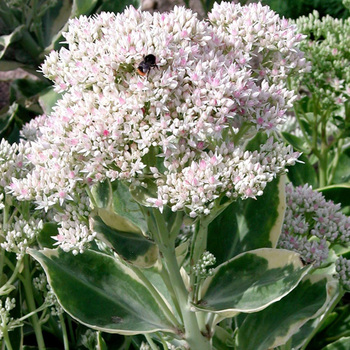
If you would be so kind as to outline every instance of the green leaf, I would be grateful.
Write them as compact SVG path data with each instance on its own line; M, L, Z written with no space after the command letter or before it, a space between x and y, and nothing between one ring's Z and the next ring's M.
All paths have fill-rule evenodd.
M58 242L51 237L56 236L58 235L58 229L57 224L53 223L45 223L42 230L40 232L38 236L37 240L41 248L54 248L54 244Z
M335 169L333 180L333 183L338 184L346 183L346 182L350 183L350 155L344 152L339 156L339 159L337 165Z
M297 162L294 166L288 167L288 179L292 182L294 186L298 186L306 184L310 185L314 188L318 188L318 183L316 171L310 162L307 156L303 154L298 159L304 163Z
M73 3L72 12L71 17L77 17L84 14L86 15L90 14L98 2L98 0L88 0L90 1L82 0L74 0Z
M97 252L88 250L81 254L75 255L58 250L45 249L41 251L32 250L28 251L44 268L49 283L63 309L75 319L91 328L109 333L117 333L127 335L163 331L172 333L176 332L175 328L158 306L157 300L132 270L117 259Z
M216 324L213 339L213 345L216 350L226 350L229 348L235 348L235 345L233 339L233 335L229 333L223 328L217 325Z
M122 183L123 182L115 181L112 184L112 202L113 210L118 214L128 220L134 224L144 233L148 233L148 227L139 205L134 199L130 192L129 187Z
M265 134L267 133L259 132L248 142L247 143L245 149L252 152L256 150L259 150L262 144L265 144L268 138L269 137Z
M45 47L46 47L45 52L47 55L51 50L55 49L55 50L59 49L62 45L61 43L63 39L62 32L67 30L67 25L70 18L78 17L81 15L90 15L94 10L98 0L88 0L90 1L82 0L65 0L61 1L57 1L54 6L50 7L45 13L42 19L43 25L45 29L44 31Z
M334 341L349 333L350 321L350 305L340 306L342 307L337 306L332 313L328 315L326 319L324 318L324 314L317 318L306 323L292 338L292 348L299 348L305 344L305 342L309 337L313 335L311 342L309 344L310 349L322 349L329 343L328 339L333 339ZM316 328L318 334L314 335ZM334 309L331 305L330 308Z
M281 133L283 137L287 142L288 143L293 146L293 148L297 150L307 154L310 153L310 148L305 139L294 135L287 132L283 132Z
M350 204L350 185L349 183L345 183L343 184L339 184L325 187L317 189L325 196L326 200L331 200L336 203L341 203L342 206L349 206Z
M25 65L22 63L16 61L2 60L0 62L0 71L10 71L14 70L18 68L23 68Z
M62 96L63 95L54 91L53 87L48 87L40 93L39 99L39 103L45 114L48 115L51 113L53 108L58 100L61 99Z
M136 233L119 231L106 225L102 220L102 219L96 216L92 220L93 230L99 233L97 237L107 244L107 245L115 250L123 259L136 266L145 268L153 266L158 259L158 247L151 241L147 239L142 235Z
M104 1L99 9L99 12L103 11L107 12L111 12L118 13L123 11L126 7L131 5L135 7L135 8L139 8L141 5L141 1L139 0L121 0L117 1L113 0L106 0L108 1Z
M146 207L152 207L152 204L147 200L150 198L157 198L157 188L154 182L150 179L145 179L143 182L148 186L146 187L139 185L140 186L131 185L130 188L130 192L135 201Z
M350 337L343 337L338 340L328 345L321 350L346 350L350 349Z
M243 252L259 248L268 247L275 248L279 237L283 222L285 207L285 189L284 176L279 178L267 184L263 195L256 199L238 200L233 203L210 224L208 230L207 250L214 254L218 265Z
M19 26L10 34L1 36L0 37L0 47L2 47L0 50L0 59L3 57L8 47L14 42L18 41L22 37L22 33L25 29L25 26L23 25Z
M330 300L334 295L335 288L333 284L326 276L318 275L312 276L307 276L299 283L297 287L281 300L271 305L262 311L248 315L239 329L237 335L237 350L264 350L277 347L286 343L297 330L310 319L315 317L324 311L325 306L329 304Z
M216 313L224 317L231 317L240 312L254 312L259 311L278 301L292 291L311 268L312 266L305 266L304 267L299 254L287 250L268 248L263 248L252 251L243 253L224 263L217 267L214 271L213 276L207 278L203 283L201 291L202 298L195 306L197 309Z
M12 105L7 108L2 109L0 112L0 135L4 133L10 125L16 114L18 110L18 106L19 107L17 103L13 103Z
M91 191L92 198L95 206L97 206L97 212L105 224L116 230L124 232L131 232L141 234L147 234L148 229L146 221L144 218L139 206L132 197L127 186L118 181L114 181L113 184L106 180L105 182L94 185Z

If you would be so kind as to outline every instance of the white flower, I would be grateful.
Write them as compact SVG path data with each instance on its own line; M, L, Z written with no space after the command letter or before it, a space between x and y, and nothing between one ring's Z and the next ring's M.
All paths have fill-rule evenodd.
M257 147L257 151L246 151L245 143L259 131L273 135L277 127L285 121L284 113L294 99L294 93L287 88L286 78L306 65L297 47L302 37L296 34L295 29L266 7L254 4L245 6L223 3L214 7L208 22L199 20L191 11L177 6L172 12L149 14L130 7L121 14L104 13L88 18L84 16L70 21L68 31L64 34L68 47L50 54L42 66L43 74L54 81L56 90L65 92L51 114L27 125L22 134L31 140L26 155L26 160L33 170L23 179L14 178L8 189L17 199L34 201L39 209L49 210L56 205L64 206L80 196L85 187L106 180L124 180L130 183L145 185L142 181L151 179L157 184L157 195L149 202L161 210L167 204L174 210L186 210L192 217L208 214L220 196L254 198L262 194L266 184L296 161L298 154L270 138L268 142ZM81 250L80 242L87 242L94 235L81 223L67 227L62 220L58 220L60 233L56 238L62 248ZM155 56L156 64L144 77L137 73L138 65L150 54Z

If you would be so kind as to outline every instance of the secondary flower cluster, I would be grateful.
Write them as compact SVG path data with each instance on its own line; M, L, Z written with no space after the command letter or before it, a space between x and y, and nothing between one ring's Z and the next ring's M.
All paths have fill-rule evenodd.
M18 320L12 319L14 318L10 316L10 311L15 308L16 304L15 303L15 298L10 299L12 298L7 297L4 302L0 299L0 321L1 319L0 326L0 339L2 339L4 335L4 333L9 331L21 325L21 324Z
M350 260L341 256L337 259L336 264L336 268L337 276L344 287L349 291L350 289Z
M286 197L287 207L281 235L278 243L279 247L295 251L300 253L306 263L313 263L316 268L328 259L329 251L329 247L335 244L348 245L350 241L350 217L345 216L341 211L339 204L335 204L331 201L327 201L321 193L312 190L311 186L305 185L294 188L291 183L286 186Z
M145 179L154 181L157 186L156 197L149 200L149 204L161 209L167 204L174 210L185 210L193 217L210 212L216 198L222 196L247 198L261 195L267 183L297 160L299 154L271 138L251 151L245 148L246 142L259 131L271 134L285 121L284 111L290 107L295 97L286 85L286 77L308 68L298 45L303 37L296 33L296 28L259 3L242 6L238 4L215 4L208 21L201 21L189 10L179 7L166 14L141 12L130 7L121 14L103 13L90 18L84 16L70 21L68 32L64 34L68 47L51 53L42 66L43 74L54 82L56 90L65 93L50 115L39 117L24 128L22 135L28 139L25 161L30 168L26 177L14 178L8 190L18 199L34 201L38 207L48 210L58 204L66 211L65 207L84 195L84 188L107 178L112 181L119 179L142 186ZM80 250L79 243L93 239L84 222L78 228L75 219L85 212L86 206L74 218L67 220L65 214L54 215L63 228L57 240L64 248L74 245ZM146 55L154 55L157 64L144 76L137 74L137 68Z
M350 19L335 19L329 16L325 16L320 19L318 12L315 11L307 17L300 17L296 22L299 31L308 36L301 46L306 56L312 63L312 68L309 74L305 74L301 82L304 89L306 87L311 93L315 93L317 97L317 101L320 105L319 110L330 110L339 109L350 96L350 63L349 59L350 47Z

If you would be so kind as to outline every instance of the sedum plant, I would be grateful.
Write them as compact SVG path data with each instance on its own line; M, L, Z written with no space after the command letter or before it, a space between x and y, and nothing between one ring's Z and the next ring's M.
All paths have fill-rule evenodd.
M305 57L312 62L310 71L293 80L293 85L298 87L301 96L294 105L297 129L294 123L285 128L284 137L298 150L303 152L307 170L302 178L294 178L294 183L303 184L307 182L316 187L324 187L337 184L348 194L349 172L349 139L350 133L349 98L350 94L349 43L350 19L335 19L329 16L321 18L315 10L310 16L297 18L296 22L299 31L308 37L301 43L301 48L305 53ZM348 205L346 199L343 204Z
M40 349L45 349L43 326L47 317L43 310L52 307L60 322L64 348L68 349L71 343L65 326L69 316L81 324L100 332L125 335L123 348L182 349L290 349L303 346L321 320L348 287L348 260L312 231L319 241L300 250L291 245L283 224L286 209L284 173L297 162L300 155L282 141L277 129L285 123L287 111L297 96L287 85L287 78L310 68L298 47L303 38L292 25L261 4L240 5L223 2L214 6L206 21L201 21L189 10L179 7L166 14L148 14L130 7L121 14L102 13L91 17L82 16L69 22L69 29L64 35L68 47L50 53L41 67L43 74L53 81L55 90L63 95L50 114L38 117L23 127L19 144L1 143L2 254L1 262L4 274L9 277L2 287L3 305L2 336L7 347L11 348L10 332L29 317ZM16 278L23 284L28 312L16 321L8 316L18 299L9 299L16 288ZM81 341L85 347L107 346L100 333L94 337L88 330ZM43 296L38 310L31 279L34 275L36 288ZM347 227L337 243L347 249L349 232ZM307 324L301 339L297 330ZM339 215L326 209L324 215ZM285 224L289 227L291 218L287 214Z

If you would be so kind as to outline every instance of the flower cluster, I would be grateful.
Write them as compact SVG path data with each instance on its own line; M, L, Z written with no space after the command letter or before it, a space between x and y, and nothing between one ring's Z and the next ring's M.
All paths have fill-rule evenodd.
M347 259L341 256L336 260L336 270L337 274L336 275L344 287L349 291L350 289L350 260Z
M348 245L350 241L350 217L345 216L340 209L340 205L326 200L322 194L313 190L311 186L305 185L294 188L291 184L286 184L286 197L287 207L281 235L278 243L279 247L295 251L300 253L306 263L314 263L315 268L319 266L328 258L330 245L338 244L343 245Z
M45 298L45 302L44 302L46 305L51 307L51 314L55 316L62 314L64 312L62 308L59 304L57 298L54 293L51 287L48 283L46 276L43 272L37 277L33 278L33 284L35 288L43 294Z
M32 200L41 208L48 210L57 204L63 206L84 195L84 187L107 179L111 181L120 180L145 186L145 181L154 181L158 188L155 197L148 202L161 210L167 204L175 211L185 210L193 217L209 213L217 198L224 195L233 198L254 198L262 194L266 184L278 174L285 171L285 166L294 164L299 154L272 138L252 151L245 150L246 142L259 131L272 135L278 126L284 123L286 109L290 107L295 97L286 84L287 77L308 67L298 46L303 36L296 33L296 28L259 3L246 6L224 3L214 7L207 21L200 21L192 11L179 7L166 14L142 12L130 7L121 14L102 13L91 18L83 17L71 20L68 31L64 34L68 47L51 53L42 66L43 75L54 81L56 91L63 92L63 96L49 116L42 116L25 127L22 134L30 141L25 160L33 167L24 179L13 179L9 191L20 200ZM76 226L58 220L65 229L58 241L78 244L84 235L87 242L91 237L85 232L86 226L79 228L82 235L74 240ZM146 55L154 55L156 63L143 77L136 70Z
M5 241L1 243L1 247L7 251L16 253L17 260L20 260L26 253L27 248L31 246L35 242L37 237L39 233L43 227L43 222L41 218L33 218L25 219L22 215L14 217L12 222L7 224L3 225L2 229L4 233L5 237Z
M27 171L24 163L26 155L26 142L20 142L19 144L13 143L15 144L10 145L8 141L3 138L0 143L0 173L1 175L0 180L0 184L1 192L3 192L5 187L10 184L13 178L21 179L26 175Z
M0 339L2 339L4 335L4 332L7 332L19 326L21 326L21 323L17 320L13 319L10 315L10 311L15 308L15 300L16 299L7 297L4 303L0 298Z
M350 63L349 59L350 47L350 19L337 19L327 16L320 18L318 12L315 11L307 17L301 17L295 21L299 31L308 36L307 39L301 45L303 51L312 64L312 68L309 74L305 74L301 82L300 82L304 89L307 88L311 93L315 93L317 97L317 101L320 105L319 110L329 110L339 109L350 96Z
M212 269L208 270L208 266L214 265L216 261L216 260L215 256L211 253L207 251L205 251L202 255L198 262L193 266L193 270L195 274L195 275L203 277L210 276L212 273Z

